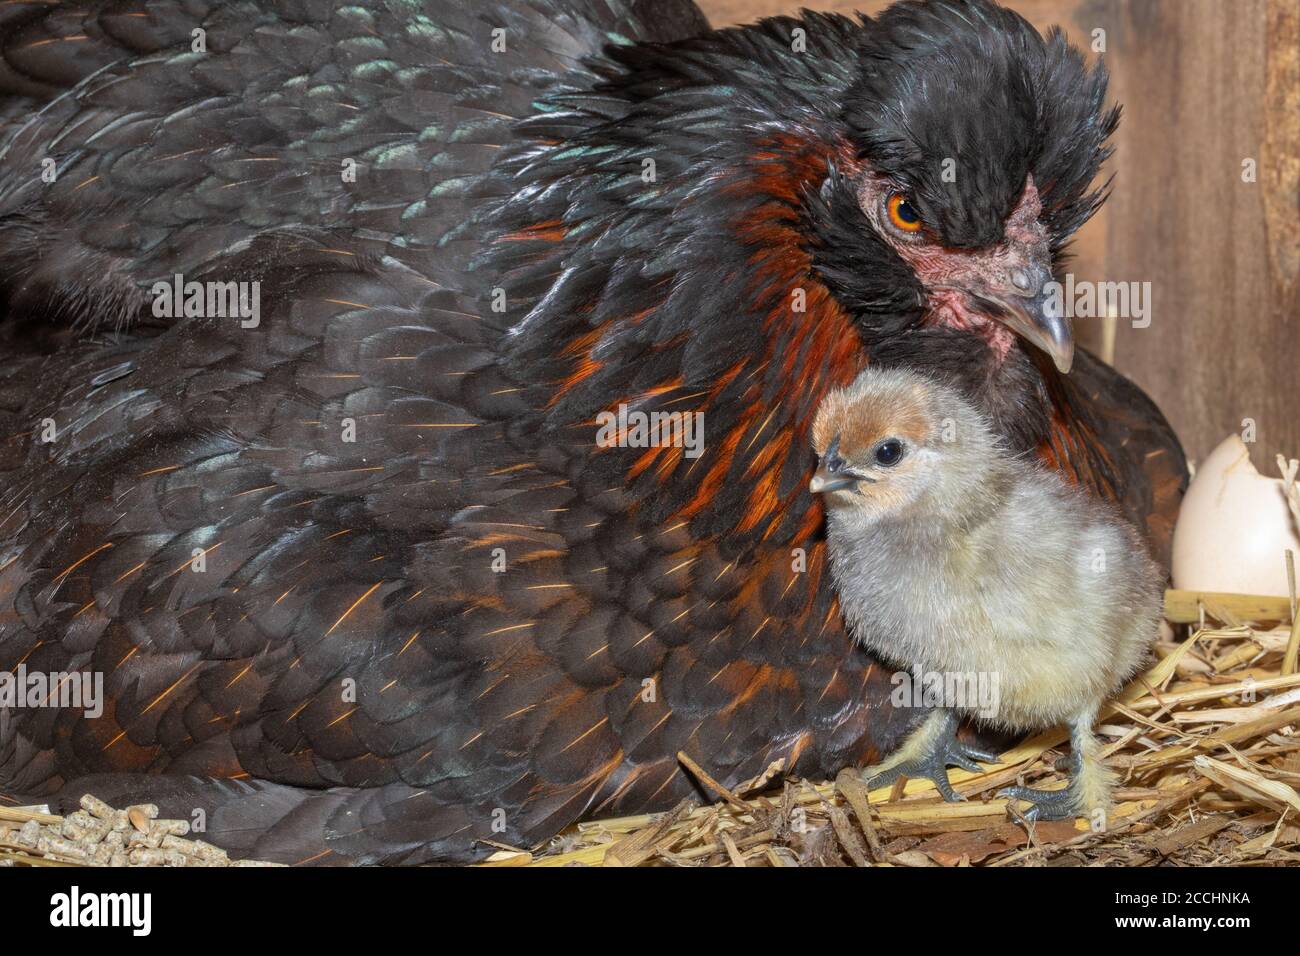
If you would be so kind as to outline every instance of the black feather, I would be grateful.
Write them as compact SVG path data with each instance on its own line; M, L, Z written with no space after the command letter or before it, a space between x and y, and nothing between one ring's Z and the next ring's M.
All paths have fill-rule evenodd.
M172 816L208 811L211 838L242 854L299 862L421 862L482 856L496 843L537 846L585 813L660 810L698 789L676 760L682 750L730 786L783 758L791 772L825 776L891 748L916 717L888 707L889 675L850 642L833 610L805 433L820 394L868 360L930 367L963 384L1019 449L1036 447L1065 419L1095 438L1067 467L1101 478L1154 532L1176 504L1182 459L1159 414L1107 369L1063 381L1019 346L1003 362L969 335L924 328L918 281L873 232L853 192L861 157L909 185L955 246L989 242L1027 172L1038 181L1057 248L1100 201L1089 189L1116 117L1103 111L1105 74L992 3L943 0L897 6L876 21L811 13L713 33L687 0L514 0L489 3L157 0L144 7L107 0L74 6L7 4L0 13L0 420L0 667L104 673L106 714L29 708L0 723L0 789L29 798L155 800ZM594 416L619 401L645 411L703 411L706 449L698 460L595 445ZM150 287L180 272L188 280L260 282L261 322L152 315ZM955 150L965 171L950 189L933 161ZM795 288L814 302L805 314L790 311ZM1144 467L1167 464L1159 489Z

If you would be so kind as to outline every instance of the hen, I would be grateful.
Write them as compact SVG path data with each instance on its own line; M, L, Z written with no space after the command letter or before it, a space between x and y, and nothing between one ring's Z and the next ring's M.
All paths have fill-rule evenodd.
M1013 450L1036 454L1094 493L1118 500L1162 555L1185 478L1182 454L1163 417L1137 388L1088 354L1071 355L1069 324L1043 311L1042 284L1102 197L1090 189L1118 117L1104 106L1106 78L1054 33L1044 39L1017 15L983 0L899 4L875 20L811 14L712 32L691 3L595 0L484 2L114 0L81 5L9 4L0 13L0 263L4 316L0 329L0 669L103 675L103 716L52 706L7 711L0 732L0 788L14 799L151 799L173 816L203 809L207 838L240 854L294 862L425 862L541 843L581 816L663 809L695 791L679 750L727 785L755 776L778 759L788 771L818 777L889 753L920 716L888 707L889 676L846 636L828 579L821 504L809 493L811 420L821 398L872 362L934 370L961 384ZM596 442L600 414L700 412L703 446ZM203 300L169 318L162 286L239 283L257 316L213 316Z

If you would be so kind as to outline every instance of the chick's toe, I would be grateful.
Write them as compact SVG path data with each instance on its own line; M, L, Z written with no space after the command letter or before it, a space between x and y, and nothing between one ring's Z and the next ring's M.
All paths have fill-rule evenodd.
M957 713L941 709L931 714L897 751L882 763L865 768L861 775L869 788L885 786L901 777L929 779L946 801L955 802L966 799L953 789L948 779L947 768L952 765L976 773L984 770L976 761L997 762L997 755L957 740L956 733L959 722Z
M1021 814L1027 821L1071 819L1079 813L1079 800L1075 789L1073 785L1062 789L1049 791L1026 787L1011 787L1000 790L998 795L1026 802L1031 805Z

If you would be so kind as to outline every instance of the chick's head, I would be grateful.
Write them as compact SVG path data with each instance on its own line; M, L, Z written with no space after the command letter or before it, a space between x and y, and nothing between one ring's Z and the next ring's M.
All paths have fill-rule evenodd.
M813 445L819 461L809 490L823 495L828 509L850 509L860 518L876 519L903 515L922 503L929 507L959 506L963 487L982 479L996 456L997 441L990 427L969 402L950 387L916 373L900 369L867 368L850 386L830 392L820 405L813 425Z

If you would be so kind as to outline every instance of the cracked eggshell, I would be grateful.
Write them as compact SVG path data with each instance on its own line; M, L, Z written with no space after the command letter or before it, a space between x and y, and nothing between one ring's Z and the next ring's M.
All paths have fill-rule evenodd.
M1289 595L1284 551L1291 549L1300 563L1300 542L1280 480L1261 475L1250 461L1248 448L1236 434L1219 444L1200 465L1182 503L1173 538L1172 575L1176 589L1282 596Z

